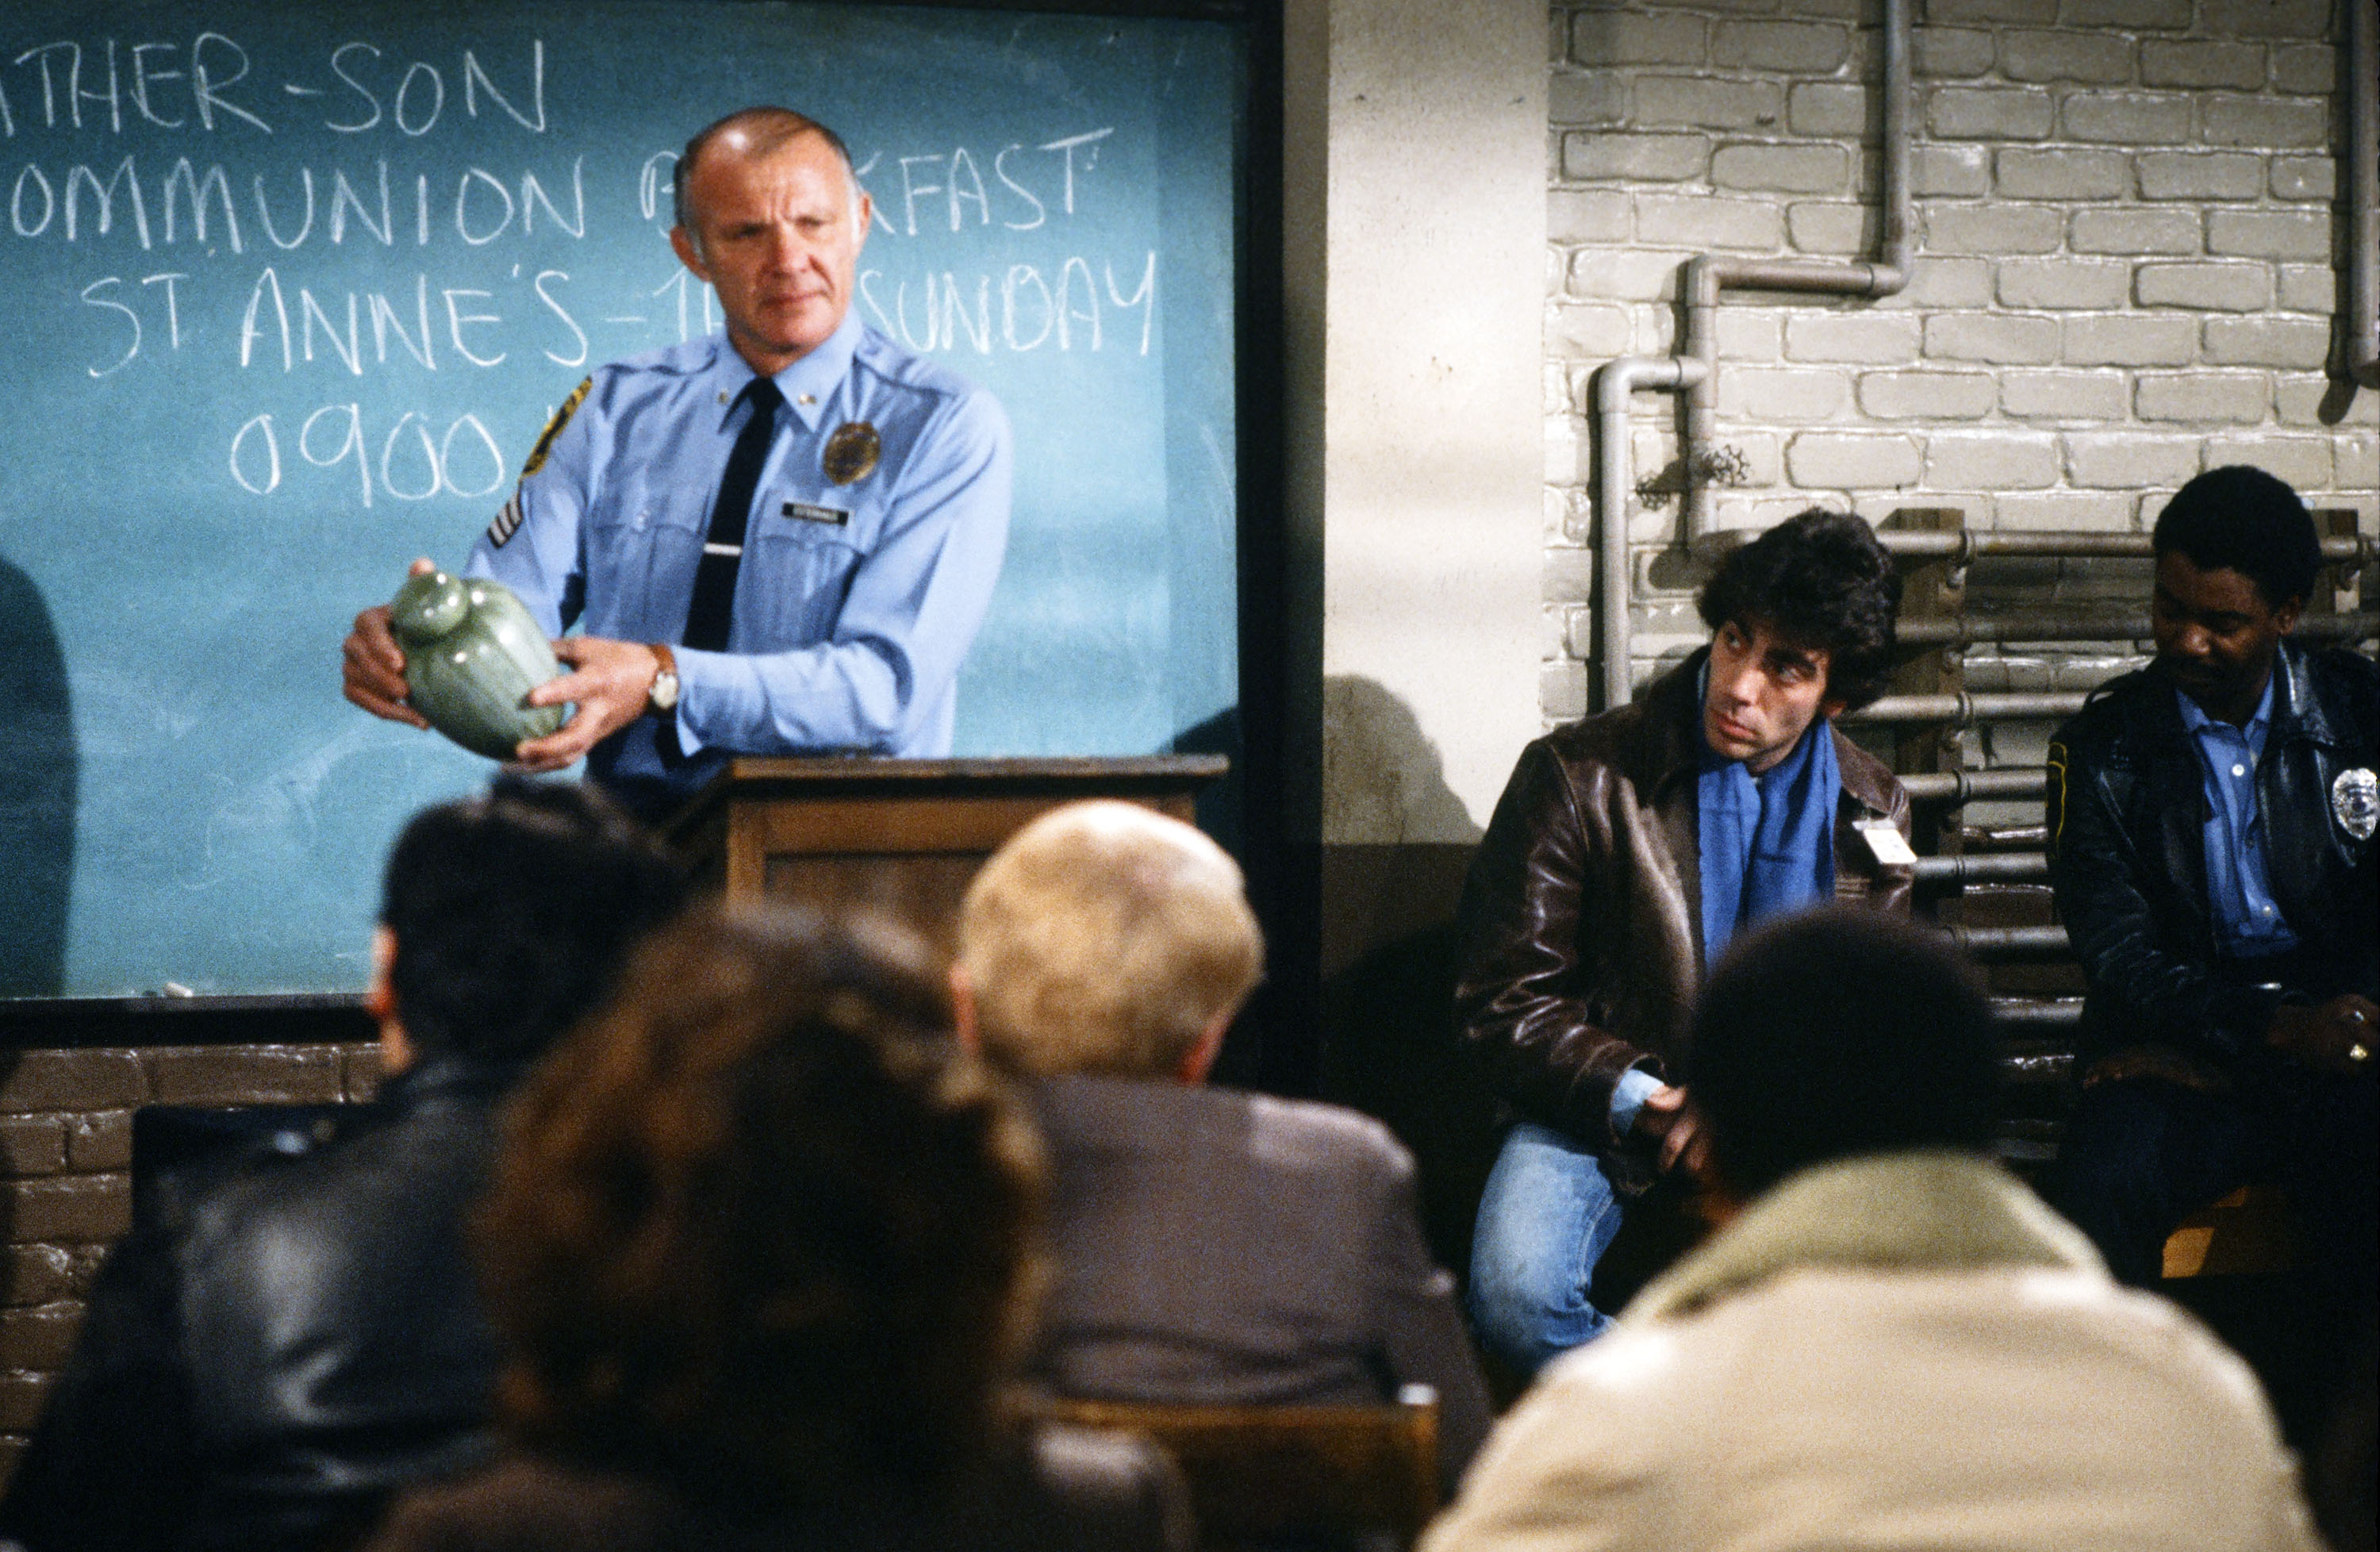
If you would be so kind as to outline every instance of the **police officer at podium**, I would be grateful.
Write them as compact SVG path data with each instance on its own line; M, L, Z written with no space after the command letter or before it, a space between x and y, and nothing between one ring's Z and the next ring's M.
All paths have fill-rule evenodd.
M871 212L841 139L824 125L785 109L761 106L735 113L696 134L676 165L674 250L719 296L724 332L603 367L571 394L531 452L516 491L473 550L466 572L506 584L553 637L567 673L530 694L531 704L577 706L559 732L520 745L516 766L541 773L587 758L589 775L650 818L668 812L733 754L855 753L943 757L952 749L957 672L985 615L1005 551L1013 469L1008 420L991 395L866 326L850 309ZM377 717L427 726L405 698L404 659L382 607L360 612L343 649L345 696Z

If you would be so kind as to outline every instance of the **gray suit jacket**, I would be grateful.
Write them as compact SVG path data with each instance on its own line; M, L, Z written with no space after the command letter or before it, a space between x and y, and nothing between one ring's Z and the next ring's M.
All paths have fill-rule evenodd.
M1057 1273L1046 1304L1033 1375L1061 1394L1093 1399L1252 1404L1376 1404L1413 1383L1438 1390L1443 1473L1451 1485L1483 1439L1490 1418L1485 1387L1455 1305L1451 1277L1431 1263L1415 1217L1413 1159L1379 1123L1344 1109L1225 1090L1097 1077L1040 1079L1030 1091L1052 1160L1051 1231Z

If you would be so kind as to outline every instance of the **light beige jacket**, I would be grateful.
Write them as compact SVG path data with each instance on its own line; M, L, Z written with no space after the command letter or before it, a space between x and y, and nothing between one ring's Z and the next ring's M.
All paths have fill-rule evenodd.
M1925 1153L1871 1158L1814 1169L1786 1182L1631 1303L1613 1333L1556 1363L1490 1437L1454 1506L1430 1529L1422 1552L1581 1552L1609 1548L1742 1552L1853 1549L2319 1549L2290 1458L2249 1368L2169 1303L2117 1287L2082 1237L1998 1168L1963 1156Z

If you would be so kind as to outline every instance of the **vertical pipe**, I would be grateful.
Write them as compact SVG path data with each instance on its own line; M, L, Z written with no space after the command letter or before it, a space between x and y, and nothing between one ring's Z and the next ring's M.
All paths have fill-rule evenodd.
M1717 324L1720 293L1729 288L1755 288L1877 298L1898 293L1909 283L1911 256L1911 143L1912 139L1911 0L1884 0L1882 24L1879 259L1851 262L1742 259L1705 253L1688 261L1682 273L1681 300L1686 312L1682 355L1702 362L1707 370L1687 398L1681 538L1690 543L1710 528L1711 495L1705 467L1717 438Z
M1722 266L1727 262L1717 255L1702 254L1688 262L1682 273L1686 313L1682 355L1703 364L1706 370L1686 395L1684 437L1681 451L1681 541L1689 544L1710 529L1713 501L1706 465L1717 439L1717 314Z
M2380 0L2348 0L2349 94L2347 127L2349 255L2346 363L2350 381L2364 387L2380 387L2380 276L2375 275L2380 239Z
M1631 584L1628 539L1628 505L1633 485L1628 443L1628 418L1632 394L1638 389L1690 388L1706 380L1707 365L1690 358L1622 356L1597 369L1592 389L1597 477L1595 534L1598 655L1601 660L1601 711L1623 705L1631 698Z
M1885 0L1882 21L1882 112L1880 158L1880 264L1873 267L1865 294L1874 298L1897 294L1908 285L1912 248L1912 113L1913 99L1911 57L1911 0Z

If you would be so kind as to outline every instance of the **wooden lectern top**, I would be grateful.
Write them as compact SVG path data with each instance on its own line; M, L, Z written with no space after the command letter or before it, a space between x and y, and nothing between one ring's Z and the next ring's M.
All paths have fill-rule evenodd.
M1136 802L1189 822L1198 790L1227 773L1230 761L1220 754L1151 757L919 760L868 758L741 758L734 759L663 827L664 836L688 858L698 880L735 899L776 896L800 899L823 910L863 909L896 916L948 949L960 898L978 867L1002 842L1040 814L1069 802L1100 797Z
M847 793L870 790L916 794L930 790L1013 793L1064 791L1069 802L1078 797L1190 794L1228 773L1230 760L1220 754L1134 757L913 759L858 757L741 757L731 759L667 824L671 834L680 833L709 807L740 795Z

